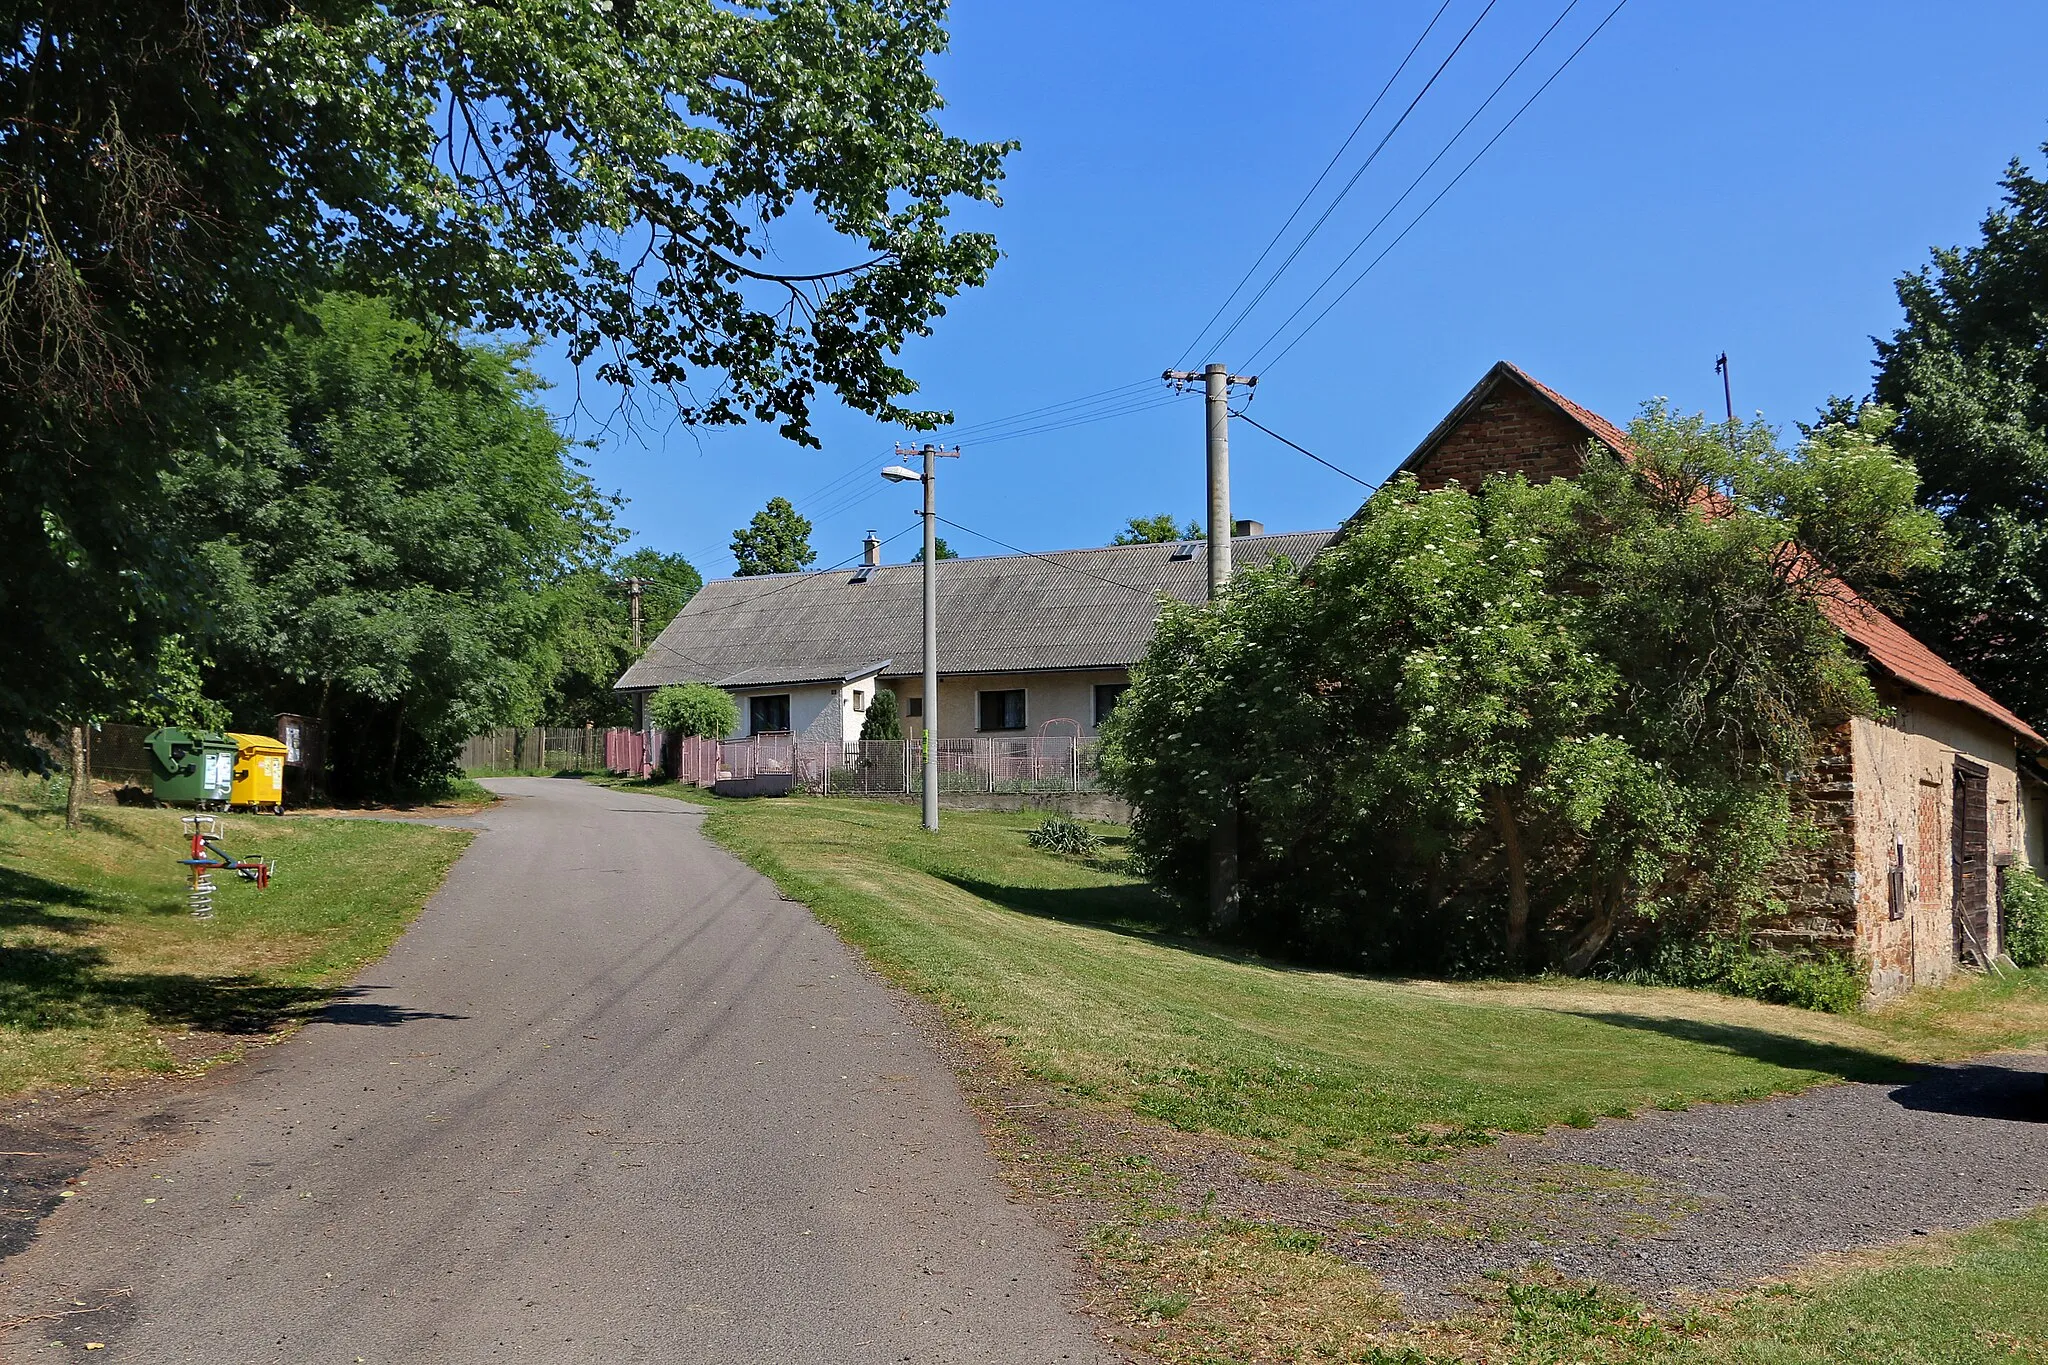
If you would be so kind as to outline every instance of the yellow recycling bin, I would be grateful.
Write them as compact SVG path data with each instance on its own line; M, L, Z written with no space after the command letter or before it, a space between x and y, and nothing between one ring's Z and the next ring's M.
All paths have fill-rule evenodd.
M288 751L284 742L269 736L229 732L226 737L237 746L229 805L254 809L269 808L281 814L283 809L284 769Z

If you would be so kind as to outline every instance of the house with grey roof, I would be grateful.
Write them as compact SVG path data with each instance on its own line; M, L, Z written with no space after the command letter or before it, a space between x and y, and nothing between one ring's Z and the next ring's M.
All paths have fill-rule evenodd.
M942 560L938 565L940 695L931 709L922 695L922 564L882 565L872 539L862 564L842 570L726 579L705 584L615 685L621 693L642 698L661 686L696 681L723 687L739 701L738 737L777 732L833 741L857 741L867 707L879 687L898 694L907 734L921 734L927 715L936 715L935 738L1048 735L1093 737L1150 642L1163 597L1198 603L1206 597L1206 549L1201 542L1150 544ZM1280 556L1305 564L1331 540L1334 531L1268 535L1255 523L1241 522L1231 550L1238 567L1263 565Z

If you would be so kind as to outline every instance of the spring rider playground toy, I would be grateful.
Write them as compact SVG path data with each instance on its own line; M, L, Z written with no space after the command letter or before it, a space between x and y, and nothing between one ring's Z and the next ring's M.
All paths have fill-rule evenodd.
M212 874L217 871L232 872L242 879L255 882L259 889L266 889L275 870L275 860L236 858L219 844L225 831L219 819L211 815L183 818L190 842L189 856L180 861L189 871L189 906L194 919L211 920L214 916L213 898L216 889Z

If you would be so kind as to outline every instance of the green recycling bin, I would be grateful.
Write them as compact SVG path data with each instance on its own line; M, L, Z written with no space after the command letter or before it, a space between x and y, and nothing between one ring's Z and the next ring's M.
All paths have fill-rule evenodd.
M164 726L149 733L144 742L149 753L153 794L159 802L197 806L226 805L230 798L238 746L232 739L221 733Z

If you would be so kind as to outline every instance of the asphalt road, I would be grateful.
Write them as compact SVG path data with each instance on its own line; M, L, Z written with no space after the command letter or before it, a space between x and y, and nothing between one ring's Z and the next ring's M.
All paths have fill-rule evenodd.
M194 1101L192 1138L134 1166L95 1169L29 1250L5 1263L7 1316L109 1304L102 1312L26 1324L5 1339L18 1358L68 1358L87 1339L105 1342L103 1361L202 1362L1032 1362L1113 1360L1074 1306L1075 1268L1027 1211L1009 1202L951 1072L897 997L803 909L701 837L697 809L676 801L538 778L490 783L507 797L419 922L344 1002Z

